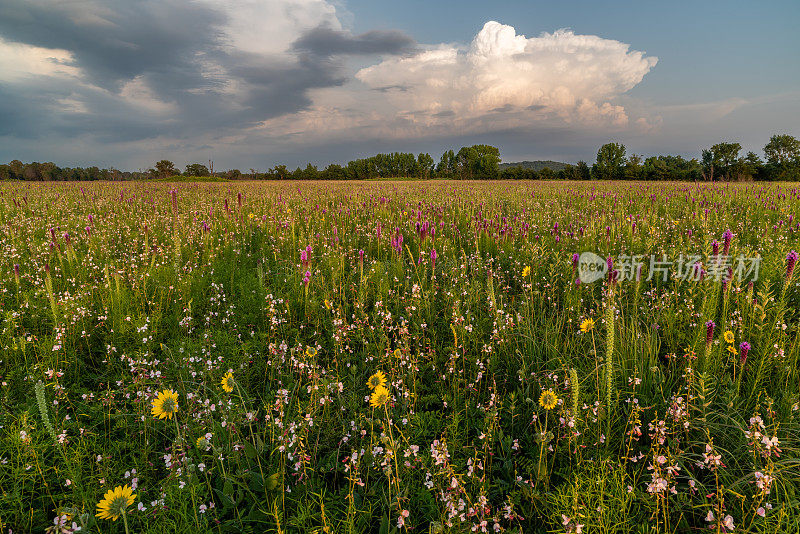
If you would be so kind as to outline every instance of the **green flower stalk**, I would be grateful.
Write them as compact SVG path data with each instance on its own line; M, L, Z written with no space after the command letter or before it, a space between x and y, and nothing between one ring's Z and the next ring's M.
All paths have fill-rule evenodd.
M613 397L614 379L614 374L613 367L614 363L613 356L615 340L615 316L613 303L610 300L606 309L606 357L605 363L606 399L606 419L607 433L606 440L610 431L610 426Z
M576 368L571 368L569 372L570 378L570 383L572 387L572 394L571 398L572 402L572 413L573 417L577 417L578 409L579 411L580 388L580 384L578 374Z
M59 321L56 303L54 295L53 286L50 270L49 264L45 264L45 270L46 274L45 281L45 285L55 325L59 325Z
M45 387L41 380L35 384L35 394L41 419L46 429L53 440L54 444L58 444L57 436L50 420L46 402L44 389Z

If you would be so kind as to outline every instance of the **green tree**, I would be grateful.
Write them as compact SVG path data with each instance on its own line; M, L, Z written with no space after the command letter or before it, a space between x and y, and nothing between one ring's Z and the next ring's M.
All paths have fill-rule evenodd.
M434 159L430 154L426 153L420 153L417 158L417 166L419 174L417 175L423 178L428 178L432 173L434 169Z
M496 179L499 171L499 164L501 160L499 148L489 145L473 145L473 149L477 152L478 156L477 166L475 170L477 177L482 178Z
M268 173L272 179L283 180L287 178L291 172L285 165L277 165L270 169L269 169Z
M568 164L557 173L557 179L562 180L578 180L577 168L574 165Z
M179 174L179 172L172 161L164 159L159 161L155 164L155 168L156 172L160 177L164 178L168 178L171 176Z
M209 169L204 165L196 163L186 165L185 175L190 176L194 176L198 177L205 176L209 176Z
M597 153L596 162L592 167L592 175L594 179L609 180L621 179L624 175L625 155L625 146L620 143L611 142L603 145Z
M585 161L582 160L577 163L576 168L577 179L582 180L591 180L591 171L588 165Z
M543 167L538 173L539 179L544 180L552 180L557 178L557 174L553 170L548 167Z
M306 168L300 172L299 179L310 180L315 180L319 178L319 173L318 168L310 163L308 163Z
M347 176L345 168L340 165L331 163L320 174L320 178L326 180L344 180Z
M456 167L458 175L462 179L472 179L475 168L479 157L477 151L471 147L462 147L456 155Z
M745 157L741 161L741 166L744 173L749 179L764 179L764 163L758 155L751 151L749 151Z
M23 178L23 172L25 165L19 160L12 160L8 165L10 169L13 179L18 179L18 180Z
M645 178L645 170L642 164L643 159L640 155L632 154L627 160L624 170L624 177L628 180L641 180Z
M455 175L457 168L457 159L453 150L448 150L443 153L436 169L437 174L442 177L451 178Z
M728 180L732 177L740 177L744 170L743 163L739 155L741 148L740 143L733 143L724 142L713 145L710 149L702 151L702 157L703 175L706 180L713 181L715 173L718 173Z
M456 168L461 179L493 179L497 178L499 173L500 153L498 148L490 145L473 145L469 147L462 147L456 155Z
M796 180L800 178L800 140L788 134L773 135L768 143L764 146L764 152L768 163L771 168L772 173L781 179L788 180Z

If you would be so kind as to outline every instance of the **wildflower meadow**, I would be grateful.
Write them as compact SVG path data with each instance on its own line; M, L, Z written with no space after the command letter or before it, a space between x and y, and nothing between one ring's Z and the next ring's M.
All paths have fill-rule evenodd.
M406 182L151 182L3 183L0 187L2 322L0 364L0 522L2 533L41 532L464 533L468 532L565 533L799 532L800 528L800 399L797 244L800 191L794 184L410 181Z

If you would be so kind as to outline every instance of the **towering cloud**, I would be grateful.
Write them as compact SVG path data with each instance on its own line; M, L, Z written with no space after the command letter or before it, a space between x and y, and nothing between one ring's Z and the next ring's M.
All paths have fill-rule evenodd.
M492 112L537 115L556 114L564 119L589 121L606 120L618 124L627 123L625 109L608 102L635 86L656 63L657 59L629 49L627 44L594 36L578 35L565 29L531 38L516 34L513 27L492 21L486 23L467 49L452 45L434 46L413 56L390 58L359 71L355 76L374 89L398 88L387 92L387 98L398 110L424 112L435 118L454 116L471 118Z

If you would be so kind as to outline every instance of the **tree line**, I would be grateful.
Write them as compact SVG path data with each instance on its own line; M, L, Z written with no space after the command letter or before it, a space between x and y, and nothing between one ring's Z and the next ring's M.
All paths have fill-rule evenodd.
M291 170L284 165L277 165L263 172L252 169L246 172L236 169L215 172L201 163L190 163L182 171L169 160L160 160L148 171L130 172L95 167L79 168L59 167L53 163L22 163L19 159L0 166L0 180L49 181L167 179L178 176L219 178L235 180L351 180L398 178L418 179L441 178L447 179L628 180L701 181L800 181L800 140L788 134L772 136L763 149L764 159L751 151L743 155L741 144L733 142L721 142L701 151L701 158L686 159L681 156L665 155L646 157L634 154L628 156L624 144L614 142L600 146L593 165L583 161L565 165L557 171L547 167L538 170L513 165L500 169L500 149L490 145L474 145L444 152L437 163L430 154L394 152L350 161L344 165L332 163L321 169L311 164Z

